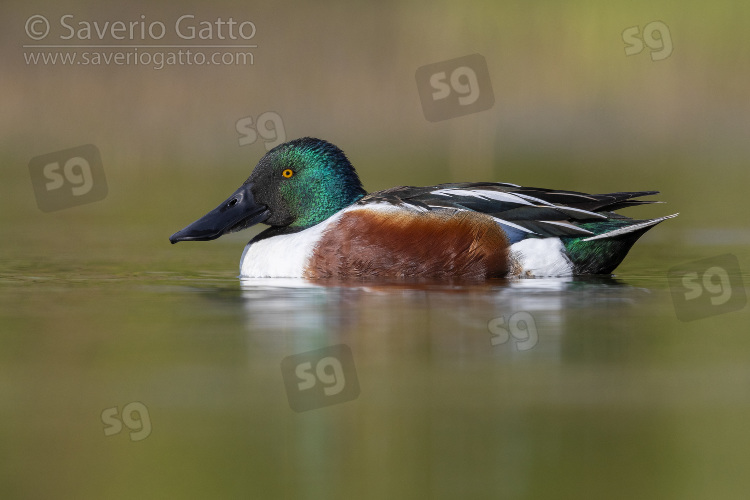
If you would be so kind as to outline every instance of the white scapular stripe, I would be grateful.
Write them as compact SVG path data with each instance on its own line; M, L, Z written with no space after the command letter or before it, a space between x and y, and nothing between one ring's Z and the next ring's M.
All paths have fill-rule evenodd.
M482 199L489 199L509 202L527 205L531 205L533 204L516 194L510 193L477 189L478 190L462 189L442 189L434 191L430 193L435 195L450 196L476 197Z
M527 200L533 201L546 206L554 207L555 205L551 203L535 197L528 195L520 193L514 193L515 195L524 199Z
M506 225L524 232L531 234L537 234L537 233L527 228L521 226L502 219L496 217L492 217L495 221L501 224Z
M585 210L581 209L564 206L559 206L555 207L565 212L569 212L578 213L592 218L607 219L605 215L598 213Z
M582 239L581 241L591 241L600 239L609 238L632 232L655 225L667 219L673 218L680 214L674 214L647 221L641 223L621 228L598 235Z
M568 228L573 229L582 233L589 234L593 234L592 232L584 228L566 222L558 221L539 221L545 224L550 224Z

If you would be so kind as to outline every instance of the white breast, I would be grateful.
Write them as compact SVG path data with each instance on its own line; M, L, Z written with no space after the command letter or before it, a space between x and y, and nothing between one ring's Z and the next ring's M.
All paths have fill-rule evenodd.
M296 233L271 237L255 242L248 243L243 252L240 264L240 277L247 278L260 278L301 277L315 246L320 239L323 232L330 224L335 216L326 221L304 230Z

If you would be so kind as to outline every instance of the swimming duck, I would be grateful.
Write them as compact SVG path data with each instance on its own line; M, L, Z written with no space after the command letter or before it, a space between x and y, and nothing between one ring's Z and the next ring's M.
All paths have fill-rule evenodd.
M239 231L262 222L270 226L252 239L245 248L240 263L240 277L364 278L375 277L397 278L410 277L483 279L487 278L565 276L580 274L609 274L619 265L635 241L653 226L678 214L647 220L636 220L614 213L617 209L656 202L634 199L659 192L651 191L587 194L571 191L523 187L515 184L482 182L442 184L428 187L402 186L368 194L343 151L327 141L306 137L278 145L262 157L246 182L218 207L170 237L170 242L214 240L224 234Z

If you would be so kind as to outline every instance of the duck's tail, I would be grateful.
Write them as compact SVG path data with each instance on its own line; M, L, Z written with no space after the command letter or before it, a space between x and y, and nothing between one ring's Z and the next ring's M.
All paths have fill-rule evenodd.
M628 218L611 218L606 220L580 224L581 227L593 232L594 236L582 237L565 237L561 238L569 257L574 265L574 274L609 274L620 264L634 243L651 228L664 220L676 217L678 213L649 220L636 220Z

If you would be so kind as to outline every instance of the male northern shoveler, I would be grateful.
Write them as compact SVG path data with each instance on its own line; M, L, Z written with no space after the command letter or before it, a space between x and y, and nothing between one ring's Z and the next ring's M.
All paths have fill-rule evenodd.
M424 187L396 187L368 195L345 153L327 141L307 137L281 144L265 154L243 185L215 209L170 237L171 242L214 239L224 234L239 231L261 222L271 226L249 241L240 260L241 277L367 278L372 277L490 278L514 276L556 276L610 273L618 266L636 240L654 225L677 214L649 220L636 220L613 213L617 209L656 202L633 199L656 191L626 192L593 195L567 191L524 187L506 183L455 183Z

